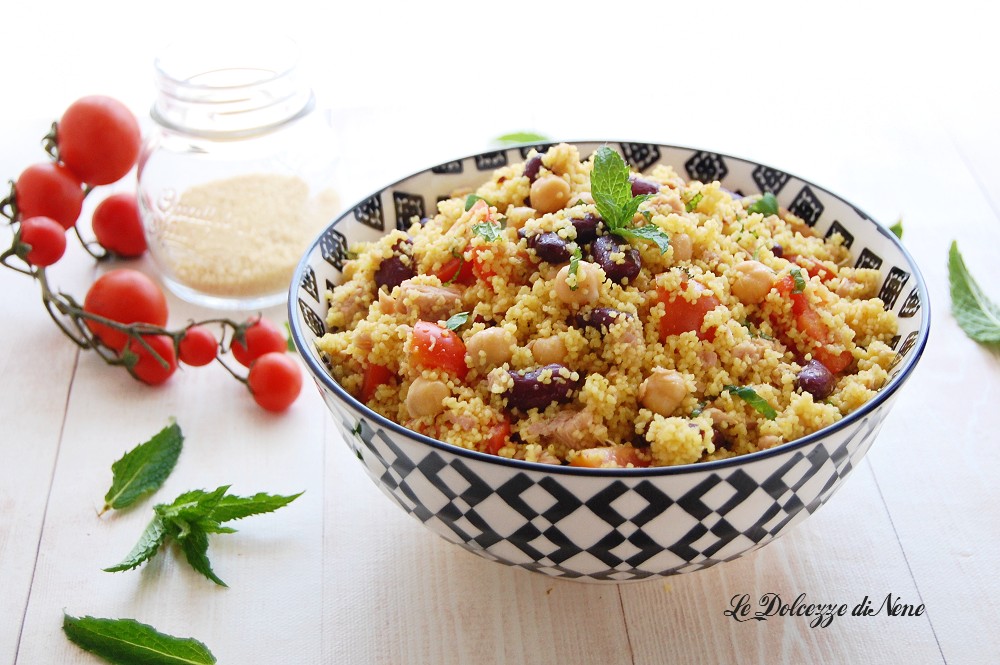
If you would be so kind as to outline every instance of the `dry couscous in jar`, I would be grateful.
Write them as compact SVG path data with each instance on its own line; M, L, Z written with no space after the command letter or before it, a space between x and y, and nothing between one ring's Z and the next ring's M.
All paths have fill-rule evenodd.
M170 46L154 63L158 94L151 113L155 125L140 156L138 179L139 200L150 252L169 288L184 299L216 309L256 309L280 303L285 299L294 267L309 241L339 209L338 197L333 188L336 148L332 131L318 111L311 88L300 76L296 46L291 40L268 36L241 35Z

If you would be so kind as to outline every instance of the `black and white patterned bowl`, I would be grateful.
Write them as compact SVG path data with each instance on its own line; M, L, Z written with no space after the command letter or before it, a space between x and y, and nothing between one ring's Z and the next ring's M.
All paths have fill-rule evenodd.
M532 145L492 151L445 163L409 176L369 196L334 220L312 245L298 267L290 290L289 313L293 339L345 438L374 482L398 505L438 535L485 558L558 577L590 581L629 581L698 570L755 551L815 511L834 494L871 446L902 385L912 371L926 344L930 321L926 286L912 258L894 236L854 206L816 185L776 169L731 156L682 147L622 142L612 143L639 172L664 162L689 179L718 180L729 190L746 195L772 191L779 201L822 235L841 232L858 266L882 269L880 297L899 317L899 335L892 341L897 354L888 383L871 402L828 428L772 449L724 461L651 469L582 469L515 461L457 448L406 429L366 408L335 383L315 349L315 340L323 334L327 305L323 293L338 283L349 243L372 240L418 216L433 214L438 199L459 186L476 186L487 179L493 169L524 159ZM605 142L575 142L582 155L588 155Z

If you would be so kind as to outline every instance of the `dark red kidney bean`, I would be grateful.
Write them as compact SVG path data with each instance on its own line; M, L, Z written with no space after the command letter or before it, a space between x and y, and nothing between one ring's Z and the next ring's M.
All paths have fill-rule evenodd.
M582 246L590 243L597 238L603 227L603 222L602 218L590 212L586 212L582 218L573 218L571 221L576 231L576 242Z
M592 242L590 251L594 261L603 269L607 277L614 282L619 284L626 278L632 280L639 274L641 267L641 259L638 251L610 235L606 235L598 238ZM612 259L612 254L624 252L624 260L620 263Z
M575 321L576 327L583 329L589 327L598 330L602 336L607 333L611 326L623 320L633 319L632 314L612 308L602 307L597 307L592 309L580 312L575 317Z
M416 275L414 264L411 254L412 243L408 239L397 242L393 248L394 252L392 256L382 260L374 275L374 279L378 289L384 287L391 292L394 287L400 285L403 281ZM406 263L403 262L406 255Z
M533 408L542 409L552 403L566 403L572 399L573 392L581 386L583 381L582 377L574 381L563 376L561 372L566 369L563 365L553 363L542 367L529 370L508 372L513 381L513 386L503 393L509 408L515 408L525 411ZM540 378L545 371L551 372L551 376L544 382Z
M776 244L770 249L775 257L780 258L783 256L783 248L780 244Z
M540 259L551 264L560 264L569 261L570 257L570 252L567 242L554 232L545 232L528 237L527 242L528 247L534 250Z
M536 179L538 175L540 167L542 166L542 158L540 154L536 154L527 160L525 163L523 174L533 183Z
M650 180L636 176L630 176L631 190L632 196L649 195L657 194L660 188L660 184Z
M815 400L823 400L831 394L836 384L834 375L818 360L811 360L799 371L796 381L797 387L803 391L812 394Z

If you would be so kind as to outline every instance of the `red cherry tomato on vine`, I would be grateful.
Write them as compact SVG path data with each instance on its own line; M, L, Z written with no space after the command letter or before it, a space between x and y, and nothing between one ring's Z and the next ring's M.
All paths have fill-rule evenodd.
M284 411L293 403L300 393L302 385L302 378L299 366L291 356L282 351L265 353L255 360L250 368L247 380L254 401L265 410L276 412Z
M132 376L149 385L160 385L170 378L177 368L177 361L172 338L164 335L149 335L142 338L155 351L159 358L155 357L138 339L130 339L127 350L136 355L138 359L131 369Z
M21 173L15 184L15 198L21 219L39 216L49 217L68 229L74 226L81 212L84 193L78 178L62 165L46 162L30 166Z
M125 105L112 98L98 95L84 97L71 104L64 113L57 126L57 141L60 160L84 182L90 185L102 185L114 182L125 176L137 161L141 142L141 132L135 117Z
M92 218L92 228L97 240L104 248L121 257L130 258L141 256L147 249L142 223L140 218L136 196L132 193L122 193L111 194L95 208Z
M183 363L190 366L203 366L209 364L216 358L218 350L218 342L212 331L206 327L196 325L187 329L179 344L179 360Z
M262 317L246 329L243 341L234 340L231 346L231 351L235 359L245 367L249 367L256 359L269 352L285 352L287 348L287 341L283 332L273 323L269 320Z
M59 260L65 252L66 245L65 230L59 223L49 217L39 216L25 219L20 223L20 242L31 247L24 258L28 263L35 266L43 267L51 265Z
M168 308L166 299L161 289L146 274L130 269L116 269L104 274L95 281L87 292L84 302L84 311L124 324L139 323L146 323L158 326L165 326L168 316ZM122 332L115 330L104 324L88 321L86 326L108 347L119 351L125 347L127 336Z

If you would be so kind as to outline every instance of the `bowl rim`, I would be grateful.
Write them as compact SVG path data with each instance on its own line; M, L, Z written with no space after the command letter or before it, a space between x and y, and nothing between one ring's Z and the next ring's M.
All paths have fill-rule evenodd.
M287 308L291 337L298 353L315 379L319 380L349 408L380 426L415 442L427 445L439 451L481 462L519 470L587 477L591 476L627 478L632 479L709 472L779 457L809 446L862 420L892 397L909 378L923 353L929 336L931 317L929 292L922 274L912 255L892 232L850 201L826 188L788 171L742 157L707 149L673 144L639 141L582 139L518 143L472 153L420 169L393 181L357 200L354 204L347 206L314 237L296 267L289 289ZM633 468L595 468L548 464L506 458L464 448L435 439L404 427L369 408L344 390L309 349L300 325L297 303L297 293L309 264L309 259L326 233L347 218L358 205L407 180L445 165L507 150L557 145L561 143L574 144L613 144L630 143L697 152L709 152L720 157L779 171L847 204L893 244L906 260L920 295L921 321L916 341L909 357L905 358L898 374L879 390L871 400L834 423L805 436L768 449L718 460L670 466Z

